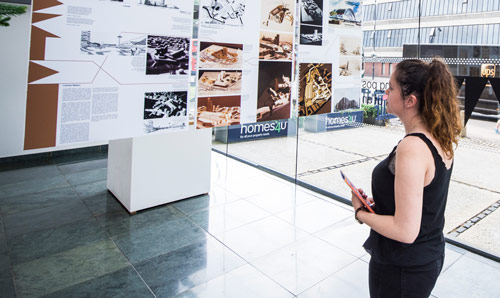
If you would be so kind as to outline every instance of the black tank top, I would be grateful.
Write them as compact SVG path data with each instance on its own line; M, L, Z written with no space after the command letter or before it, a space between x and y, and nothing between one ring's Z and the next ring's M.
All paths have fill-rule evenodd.
M433 155L435 166L435 175L430 184L424 187L422 216L419 234L413 244L406 244L390 239L379 234L372 229L368 238L363 246L377 262L402 266L423 265L443 256L445 244L443 232L444 224L444 214L453 164L448 171L434 144L423 134L415 133L406 136L417 136L426 143ZM374 168L372 175L372 192L375 203L375 213L383 215L395 215L394 175L388 167L396 152L397 145L389 155Z

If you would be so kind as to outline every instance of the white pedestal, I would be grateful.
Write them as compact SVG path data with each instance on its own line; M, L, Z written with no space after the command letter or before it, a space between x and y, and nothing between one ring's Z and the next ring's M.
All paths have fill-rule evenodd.
M107 188L131 213L141 210L209 192L210 188L211 142L211 129L182 131L156 135L116 140L109 141L108 155Z

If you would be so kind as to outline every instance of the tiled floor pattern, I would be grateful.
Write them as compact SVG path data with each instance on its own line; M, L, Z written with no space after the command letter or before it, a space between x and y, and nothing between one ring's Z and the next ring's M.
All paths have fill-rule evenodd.
M367 272L369 257L361 246L368 233L367 226L356 224L349 207L301 188L213 152L212 159L212 187L209 194L142 211L132 216L106 191L106 159L54 164L0 172L0 297L292 297L368 297ZM444 270L433 293L434 297L499 297L500 264L488 260L452 246L448 246Z

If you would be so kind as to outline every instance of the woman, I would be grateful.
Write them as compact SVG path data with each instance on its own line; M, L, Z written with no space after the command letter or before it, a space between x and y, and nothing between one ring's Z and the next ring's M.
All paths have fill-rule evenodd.
M363 209L361 202L353 195L352 199L356 220L371 227L370 235L364 245L365 249L371 254L369 269L369 284L371 297L429 297L443 265L445 244L443 233L445 208L454 155L453 146L457 145L462 127L460 121L456 85L452 75L445 64L435 58L430 64L417 60L405 60L399 63L390 80L387 95L387 111L398 116L405 128L406 135L393 150L388 157L375 167L372 176L372 187L373 199L367 199L375 203L375 213L370 213Z

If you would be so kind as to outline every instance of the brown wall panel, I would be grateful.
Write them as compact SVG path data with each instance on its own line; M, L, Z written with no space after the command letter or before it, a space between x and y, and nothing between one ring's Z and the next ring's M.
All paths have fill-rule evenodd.
M56 146L57 117L58 101L58 92L59 84L54 84L46 85L28 84L27 97L26 118L24 150L52 147Z

